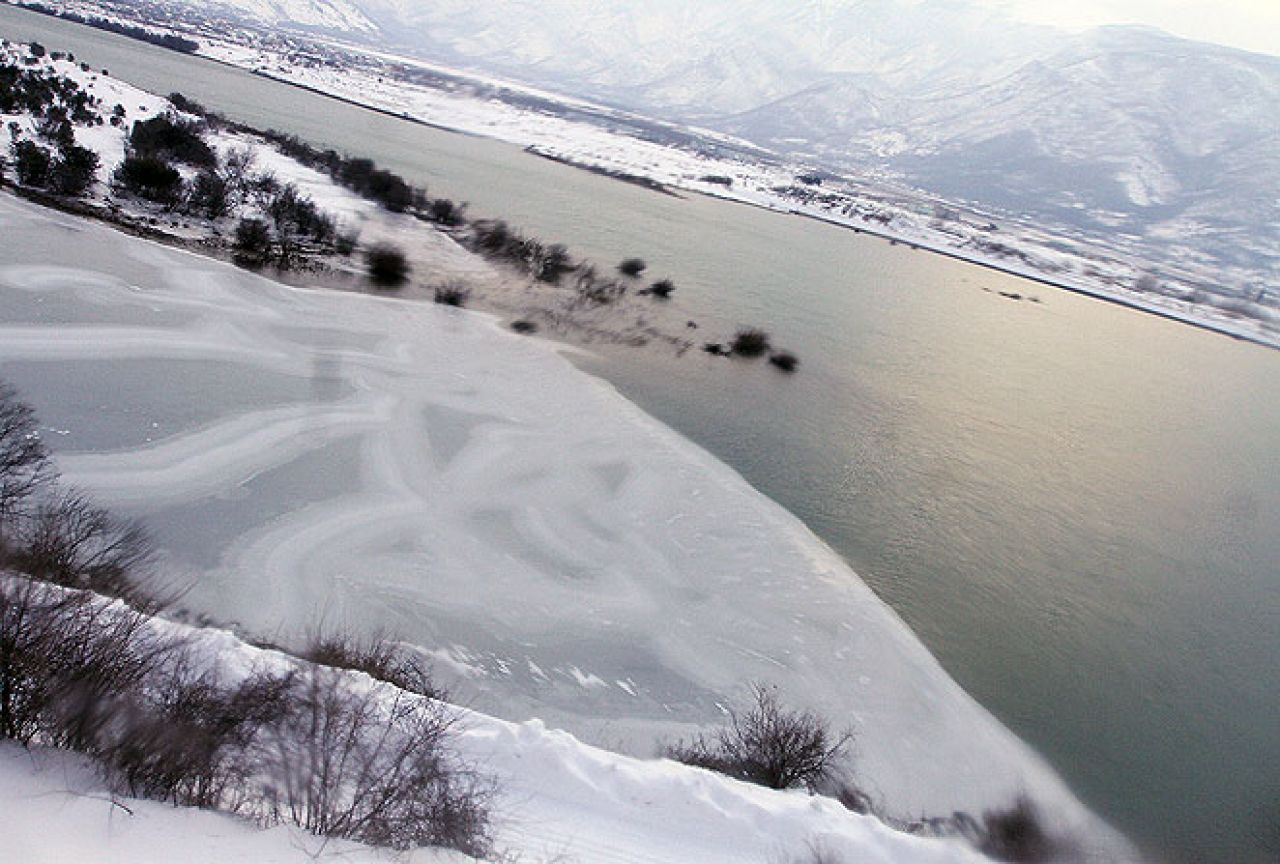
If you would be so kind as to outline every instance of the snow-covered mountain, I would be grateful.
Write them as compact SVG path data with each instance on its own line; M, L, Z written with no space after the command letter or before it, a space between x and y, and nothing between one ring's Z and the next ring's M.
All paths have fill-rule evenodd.
M509 0L220 0L222 6L279 25L325 26L441 61L501 74L560 91L727 132L834 168L886 169L932 191L1086 227L1120 230L1205 251L1221 260L1280 271L1280 59L1187 40L1144 27L1112 27L1076 34L1019 22L967 0L700 0L696 5L678 0Z

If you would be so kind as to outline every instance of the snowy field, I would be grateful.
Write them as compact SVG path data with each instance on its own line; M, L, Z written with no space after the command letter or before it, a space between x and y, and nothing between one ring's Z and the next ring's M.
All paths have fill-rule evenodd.
M777 683L788 701L814 708L857 734L856 769L870 791L896 815L939 814L1007 805L1024 788L1045 807L1055 824L1122 849L1037 756L960 689L889 609L803 525L704 452L648 417L603 383L578 372L548 344L510 335L485 316L415 302L287 288L231 268L4 197L0 199L0 369L34 403L66 479L150 524L166 556L165 576L185 587L188 606L256 635L288 642L321 625L385 632L433 656L465 703L509 719L536 717L592 741L651 756L659 740L721 718L721 706L754 680Z

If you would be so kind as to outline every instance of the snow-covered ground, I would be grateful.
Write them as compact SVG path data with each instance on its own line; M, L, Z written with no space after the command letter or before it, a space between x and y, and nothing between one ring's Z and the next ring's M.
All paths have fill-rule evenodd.
M964 841L921 838L891 829L873 817L853 814L831 799L765 789L665 760L637 760L591 747L536 720L516 725L460 708L450 743L458 759L496 781L493 807L496 847L503 860L633 864L744 864L811 864L810 849L822 849L830 861L875 864L974 864L986 860ZM431 849L395 854L344 841L320 838L288 825L265 828L233 816L112 795L89 763L74 754L0 743L0 825L6 859L27 864L116 864L181 860L197 864L241 861L262 864L324 860L351 862L402 861L408 864L460 864L471 859L457 853ZM288 666L292 659L247 645L225 632L156 621L156 626L182 638L188 652L229 681L255 670ZM390 690L358 673L348 673L352 687Z
M1053 824L1115 853L1125 846L1080 805L1045 763L959 688L899 620L828 547L731 470L568 363L549 344L515 337L484 316L406 301L290 288L5 197L0 203L0 360L7 376L35 403L68 481L149 522L166 554L166 573L187 585L190 606L269 638L294 638L323 621L365 632L383 630L435 657L468 703L511 719L532 717L647 756L659 739L715 720L748 681L764 680L857 733L856 770L863 783L896 815L942 814L1007 805L1024 788L1041 803Z

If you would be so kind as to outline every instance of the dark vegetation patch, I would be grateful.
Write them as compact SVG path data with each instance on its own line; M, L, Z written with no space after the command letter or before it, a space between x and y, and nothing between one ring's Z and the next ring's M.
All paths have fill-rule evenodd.
M411 268L403 251L391 245L383 244L372 247L366 251L366 264L370 281L376 286L383 288L397 288L403 286L408 280L409 273Z
M751 358L758 357L766 353L770 347L770 340L768 334L760 328L746 327L737 331L730 345L730 352L736 355Z
M182 196L184 185L180 172L160 156L127 155L112 175L113 186L122 193L133 195L148 201L165 205L176 205Z
M211 147L204 141L203 126L199 121L185 119L177 115L160 115L147 120L139 120L134 123L129 139L129 145L135 155L183 163L199 167L217 166L217 158Z
M660 299L669 299L674 292L676 287L674 283L671 279L663 279L653 283L648 290L649 294Z
M781 371L789 373L797 371L799 365L799 361L795 354L787 351L780 351L770 355L769 362Z
M461 282L451 281L434 289L434 301L439 304L456 307L461 307L465 306L470 296L470 292Z
M637 277L643 273L647 268L647 264L643 259L632 257L619 262L618 271L624 275L630 277Z

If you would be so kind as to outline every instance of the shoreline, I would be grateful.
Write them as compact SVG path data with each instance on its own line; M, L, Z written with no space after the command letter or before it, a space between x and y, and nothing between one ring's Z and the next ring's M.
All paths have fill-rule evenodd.
M797 209L778 207L733 196L685 186L670 186L645 175L629 175L539 150L535 145L522 146L499 137L489 136L399 113L313 86L240 65L198 52L193 56L351 106L387 117L451 134L506 144L532 156L612 180L678 198L684 193L698 195L721 202L743 205L783 216L793 216L908 246L909 250L927 252L1048 287L1063 290L1133 311L1146 314L1273 350L1280 350L1280 335L1272 337L1235 328L1227 324L1161 307L1132 298L1055 279L1051 276L1024 271L995 261L932 245L919 239L861 227L839 219Z

